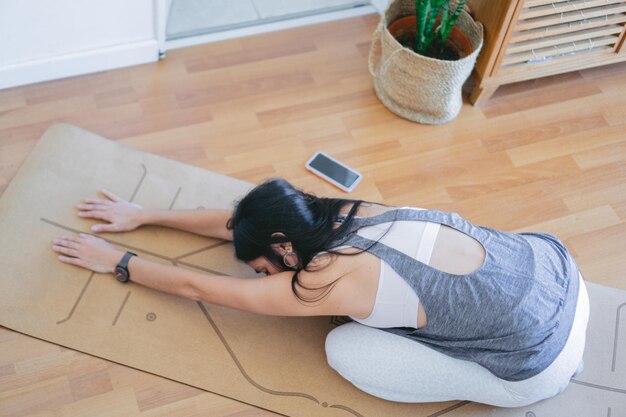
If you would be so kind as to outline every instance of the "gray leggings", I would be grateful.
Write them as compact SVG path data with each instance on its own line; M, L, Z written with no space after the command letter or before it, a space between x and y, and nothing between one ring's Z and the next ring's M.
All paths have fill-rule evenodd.
M563 350L552 364L539 374L526 380L513 382L500 379L478 364L450 357L409 339L374 328L353 322L337 327L328 334L326 341L327 362L342 376L358 388L374 396L393 401L415 403L466 400L503 407L521 407L555 396L564 390L573 376L582 370L582 362L589 311L589 299L582 277L573 327Z

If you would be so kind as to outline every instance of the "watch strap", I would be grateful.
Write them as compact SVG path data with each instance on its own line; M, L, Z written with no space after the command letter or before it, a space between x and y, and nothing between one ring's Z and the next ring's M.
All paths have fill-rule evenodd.
M127 251L123 256L117 265L117 267L119 267L123 268L127 270L128 268L128 263L131 257L133 256L137 256L136 254L131 252Z
M130 274L128 270L128 262L132 256L138 256L134 253L130 252L126 252L116 266L115 271L115 276L117 280L121 282L126 283L130 280Z

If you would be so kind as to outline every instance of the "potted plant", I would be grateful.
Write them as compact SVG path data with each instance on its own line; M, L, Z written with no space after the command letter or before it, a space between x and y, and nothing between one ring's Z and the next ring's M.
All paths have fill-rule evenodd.
M431 124L441 124L454 119L462 107L462 87L472 71L483 42L483 27L464 10L465 0L391 0L374 34L369 57L369 68L374 80L374 86L377 96L389 110L409 120Z

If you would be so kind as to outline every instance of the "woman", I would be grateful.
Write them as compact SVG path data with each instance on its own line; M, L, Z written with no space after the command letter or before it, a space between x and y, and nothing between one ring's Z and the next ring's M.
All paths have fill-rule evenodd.
M330 331L326 343L327 362L358 388L378 397L403 402L467 400L505 407L524 406L563 392L571 377L581 370L589 308L584 282L573 260L559 240L544 233L514 234L476 226L455 214L429 210L397 208L351 200L318 198L294 188L285 180L271 180L256 187L237 204L234 212L214 210L165 211L145 209L104 191L103 198L87 199L77 206L79 216L106 221L91 228L95 232L124 232L150 223L233 241L237 257L267 277L249 279L209 275L156 263L120 251L98 237L84 234L55 239L53 247L61 261L106 274L125 269L133 282L171 294L262 314L293 316L346 315L356 320Z

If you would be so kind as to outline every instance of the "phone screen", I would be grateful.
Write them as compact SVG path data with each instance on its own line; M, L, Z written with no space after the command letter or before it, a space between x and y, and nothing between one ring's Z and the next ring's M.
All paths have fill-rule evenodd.
M341 165L322 154L318 154L310 161L309 166L337 182L349 189L359 177L357 173Z

